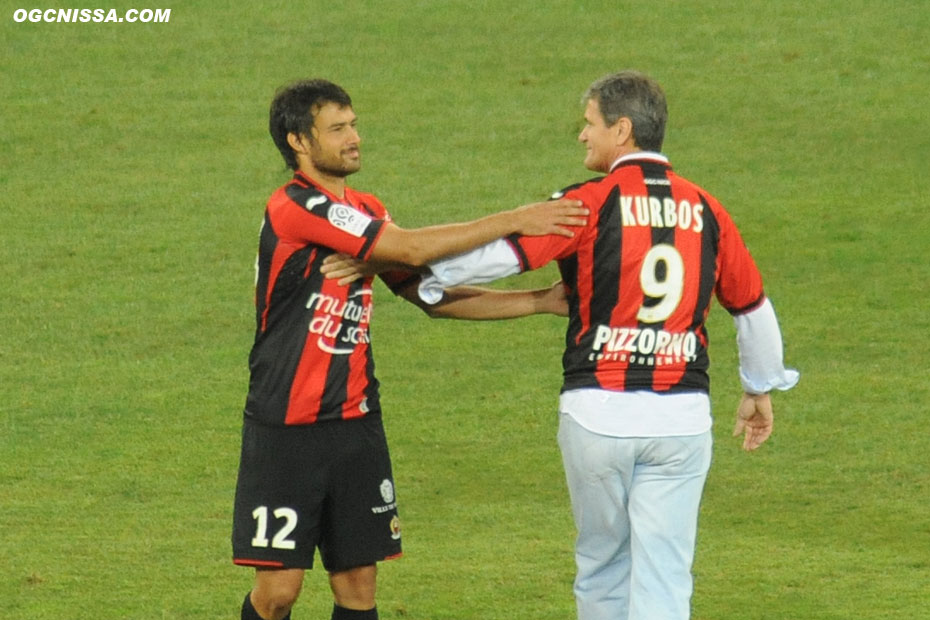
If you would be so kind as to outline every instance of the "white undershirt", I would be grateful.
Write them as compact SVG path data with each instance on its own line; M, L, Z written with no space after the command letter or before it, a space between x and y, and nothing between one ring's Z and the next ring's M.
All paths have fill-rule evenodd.
M559 404L560 412L569 414L579 425L592 432L604 435L620 437L654 437L698 435L710 430L712 424L710 400L706 393L696 392L662 394L648 391L635 391L623 392L593 388L570 390L561 394Z

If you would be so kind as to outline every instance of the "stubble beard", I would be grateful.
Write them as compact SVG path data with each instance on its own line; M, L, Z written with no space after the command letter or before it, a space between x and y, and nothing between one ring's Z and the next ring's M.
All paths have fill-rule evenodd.
M340 153L340 158L327 158L310 156L313 165L318 171L331 177L344 178L360 170L361 166L360 154L357 159L352 160L345 157L345 153Z

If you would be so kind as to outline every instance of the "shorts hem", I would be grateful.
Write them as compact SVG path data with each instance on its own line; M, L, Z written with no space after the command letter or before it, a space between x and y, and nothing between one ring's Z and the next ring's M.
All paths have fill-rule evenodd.
M340 572L354 569L363 566L370 566L381 562L394 560L403 557L403 551L401 551L396 553L380 557L380 558L369 561L359 561L348 563L344 565L328 565L324 562L323 562L325 570L329 572Z
M245 559L233 558L233 564L240 566L244 566L260 568L289 568L285 563L278 561L265 560Z

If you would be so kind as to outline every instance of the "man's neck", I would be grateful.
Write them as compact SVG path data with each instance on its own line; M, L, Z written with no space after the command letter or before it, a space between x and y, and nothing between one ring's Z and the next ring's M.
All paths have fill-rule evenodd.
M627 152L616 159L610 166L609 171L613 171L615 169L621 164L627 161L639 159L650 159L668 164L668 158L663 154L658 152L639 150L638 149Z
M346 189L345 177L331 175L323 173L314 167L306 166L301 166L300 171L318 185L334 196L341 199L345 197L345 187Z

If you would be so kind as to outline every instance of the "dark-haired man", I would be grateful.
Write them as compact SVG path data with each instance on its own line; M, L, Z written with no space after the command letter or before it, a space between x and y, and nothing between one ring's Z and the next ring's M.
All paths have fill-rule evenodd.
M271 105L269 127L273 140L295 176L269 198L260 235L256 283L256 334L249 360L251 377L244 413L242 448L235 503L232 543L235 563L256 568L254 587L242 602L242 620L281 620L287 617L300 592L305 569L311 568L318 548L334 597L333 620L376 620L376 562L401 554L400 524L369 339L372 289L370 276L345 285L325 279L319 270L324 258L337 252L383 263L416 267L508 235L573 234L566 226L583 225L585 211L576 200L531 205L466 223L407 230L396 226L377 197L348 188L345 178L360 169L360 141L351 99L341 87L321 79L294 83L278 91ZM544 291L506 296L497 312L501 317L562 310L565 301ZM380 277L396 291L414 276L408 271L389 271Z

